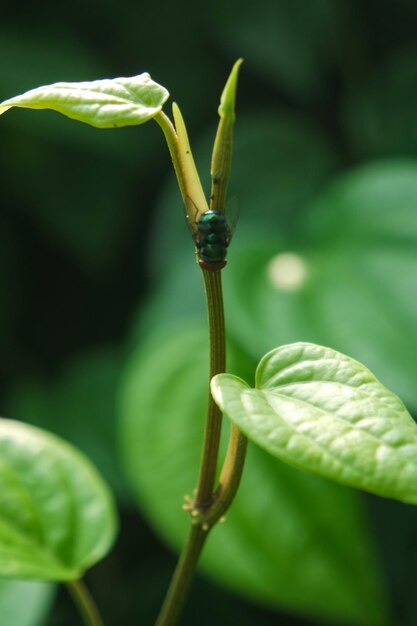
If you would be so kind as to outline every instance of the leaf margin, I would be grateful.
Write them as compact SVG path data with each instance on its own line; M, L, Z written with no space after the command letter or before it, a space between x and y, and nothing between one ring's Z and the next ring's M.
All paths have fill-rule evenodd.
M211 380L211 392L220 409L254 442L273 456L300 469L354 488L365 490L380 496L396 499L409 504L417 504L417 461L410 461L410 453L415 449L417 460L417 426L399 397L389 390L360 362L332 349L306 342L296 342L271 350L261 360L256 371L256 388L250 388L245 382L230 374L219 374ZM372 460L364 461L360 454L364 448L367 453L368 439L376 436L346 419L347 437L352 432L352 441L346 450L338 444L337 437L326 439L328 434L325 430L319 435L309 433L310 421L314 427L315 417L289 424L285 417L294 408L291 404L291 395L280 394L275 387L262 386L262 377L265 372L265 366L280 351L321 350L358 370L362 376L361 385L365 385L369 396L378 408L378 402L388 400L391 404L390 408L402 421L399 432L393 431L392 441L380 441L378 457L382 465L375 474L363 473L363 467L355 465L358 461L372 466ZM408 446L403 459L394 457L393 467L389 449L403 446L401 430L402 425L405 435L411 428L414 442L403 444ZM268 404L267 392L277 398L282 395L285 400L281 403L282 417ZM266 427L262 426L262 411L266 406ZM408 486L415 476L415 489ZM313 380L301 382L323 383L322 380ZM394 476L388 475L394 470ZM331 421L334 417L329 413Z

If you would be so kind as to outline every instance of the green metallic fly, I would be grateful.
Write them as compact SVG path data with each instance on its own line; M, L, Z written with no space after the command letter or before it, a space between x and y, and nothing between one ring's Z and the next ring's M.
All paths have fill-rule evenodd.
M234 219L229 219L229 209L227 215L227 220L225 213L220 211L211 209L202 213L198 211L191 199L187 198L187 203L186 219L196 246L199 265L204 269L210 271L215 271L224 268L227 262L227 250L232 238L233 231L237 221L238 213L236 208ZM190 207L195 217L190 215Z

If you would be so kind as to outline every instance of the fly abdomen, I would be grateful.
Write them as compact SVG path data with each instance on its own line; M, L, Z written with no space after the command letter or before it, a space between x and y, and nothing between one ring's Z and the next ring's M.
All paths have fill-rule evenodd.
M225 246L217 244L209 244L201 246L199 252L200 259L207 263L219 263L225 260L227 252L227 248Z
M197 229L198 233L197 244L200 265L205 269L214 270L220 269L226 265L227 248L230 241L230 231L224 214L218 211L210 210L202 214L197 224Z

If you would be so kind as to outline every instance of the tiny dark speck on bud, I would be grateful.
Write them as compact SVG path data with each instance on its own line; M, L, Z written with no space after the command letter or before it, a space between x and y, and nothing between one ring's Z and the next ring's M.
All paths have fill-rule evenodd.
M186 154L189 154L190 153L189 150L186 150Z

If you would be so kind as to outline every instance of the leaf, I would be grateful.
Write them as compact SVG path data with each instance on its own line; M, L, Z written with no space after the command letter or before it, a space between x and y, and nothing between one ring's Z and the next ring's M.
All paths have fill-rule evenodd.
M235 105L237 84L240 67L243 61L242 59L237 59L227 80L220 99L220 104L218 108L218 112L220 119L218 125L213 147L211 162L210 173L212 181L211 187L210 204L211 208L216 210L225 211L227 192L230 176L232 160L233 144L233 135L235 119Z
M43 626L45 623L45 618L51 606L54 593L54 586L48 583L33 581L5 580L0 580L0 623L5 625L16 626Z
M336 484L298 471L277 461L257 448L251 446L241 486L225 523L214 530L204 551L201 567L219 582L258 602L319 619L367 625L384 623L384 602L382 598L369 535L365 531L362 508L355 493ZM134 351L123 377L120 394L121 432L121 451L137 502L156 532L173 548L180 549L187 533L190 518L180 509L184 494L191 495L197 481L206 403L207 343L204 326L181 322L148 336L148 341ZM247 376L233 347L229 345L228 358L232 371Z
M23 93L30 84L40 85L54 83L64 76L70 81L76 81L79 76L101 76L106 72L106 63L97 50L93 51L86 40L77 42L76 47L69 31L52 32L46 21L35 29L30 25L4 23L0 25L0 57L2 61L0 68L0 101L10 94ZM77 158L72 158L70 169L85 154L84 168L91 174L106 157L128 169L135 170L135 181L138 173L134 161L137 157L137 137L132 133L96 133L94 128L81 124L64 124L59 116L51 115L39 116L34 110L24 115L17 115L10 118L6 126L2 126L2 142L6 144L0 155L3 159L2 168L8 167L9 171L3 178L7 180L16 168L16 160L25 162L25 150L43 153L47 150L59 149L59 155L49 155L53 162L43 166L48 173L48 190L54 178L50 171L55 167L64 170L63 159L68 152L76 151ZM158 151L157 142L147 137L147 133L141 133L140 147L141 170ZM73 174L72 183L68 183L67 191L71 190L75 178ZM21 181L23 168L19 168L19 181ZM32 173L29 168L25 172L25 178ZM26 49L30 49L30 63L29 63ZM36 159L32 159L31 165L38 165ZM30 145L35 140L38 144L35 148ZM45 177L37 173L45 184ZM102 174L102 183L108 175ZM43 183L44 195L48 191ZM27 185L32 188L33 180ZM113 173L113 179L120 175ZM20 154L15 151L19 146ZM25 47L20 43L25 40Z
M10 420L0 420L0 576L48 580L71 580L80 577L84 571L104 556L112 545L115 536L116 524L114 505L109 491L88 459L67 443L48 433L28 425Z
M235 120L235 105L237 85L240 67L244 60L240 58L234 64L225 86L221 95L220 104L218 110L220 118L228 120L228 123L233 124Z
M228 256L233 267L237 246L241 244L243 248L257 236L261 238L270 237L273 232L278 241L290 230L299 226L300 214L306 203L313 199L336 168L339 159L333 148L308 121L299 116L283 111L266 113L260 118L254 115L238 116L234 140L232 169L229 187L231 196L237 193L241 209L241 216ZM185 267L194 251L181 209L177 185L173 176L162 196L154 229L152 244L149 248L152 270L165 277L167 270L167 259L186 258ZM194 153L197 162L202 164L201 171L209 172L213 138L211 134L195 144ZM195 271L196 288L200 279L199 273ZM210 180L202 180L203 186L209 188ZM159 254L162 248L165 255Z
M366 75L359 87L355 88L344 104L344 121L347 139L357 154L367 157L398 155L403 156L408 155L415 156L417 148L417 124L414 105L417 95L416 79L417 71L417 48L414 42L388 55L387 61L376 64L375 69L370 75Z
M110 347L103 347L98 350L81 355L71 360L64 369L48 379L37 377L23 379L16 383L8 395L6 405L8 414L18 416L21 420L54 433L78 447L95 465L112 488L120 497L125 495L125 482L119 466L115 442L116 430L115 399L116 390L122 359L118 352Z
M260 362L256 374L256 385L254 390L235 376L220 374L213 379L211 386L213 396L219 406L245 434L272 455L295 466L341 483L413 504L417 504L417 426L398 397L386 389L366 367L346 356L328 348L306 343L296 343L280 347L267 354Z
M233 338L245 351L258 360L275 346L298 341L304 341L331 346L368 365L382 382L394 391L411 407L417 408L416 380L417 376L417 213L417 160L404 159L378 162L358 168L340 177L309 206L296 231L282 238L282 232L254 238L242 250L233 243L229 256L233 260L225 273L226 304L233 322L230 328ZM282 263L288 253L303 270L290 290L286 282L288 266Z
M165 88L151 80L147 72L134 77L69 83L59 82L33 89L23 94L7 100L0 104L0 115L12 107L18 107L34 109L52 109L78 121L84 122L98 128L110 128L141 124L156 116L170 95Z
M105 64L98 54L89 44L87 40L80 41L76 47L70 32L61 29L61 32L52 31L45 21L38 29L30 28L30 22L15 23L3 21L0 27L0 50L2 62L0 69L0 99L4 99L7 93L22 93L31 84L45 84L57 82L64 74L71 81L82 75L101 75L105 68ZM23 38L30 48L30 63L27 52L21 43ZM49 45L53 47L54 53L52 56Z
M208 210L207 201L201 183L192 152L189 141L186 126L180 109L176 103L173 103L172 111L175 124L177 151L181 175L178 182L185 203L186 198L190 198L200 212L204 212Z

